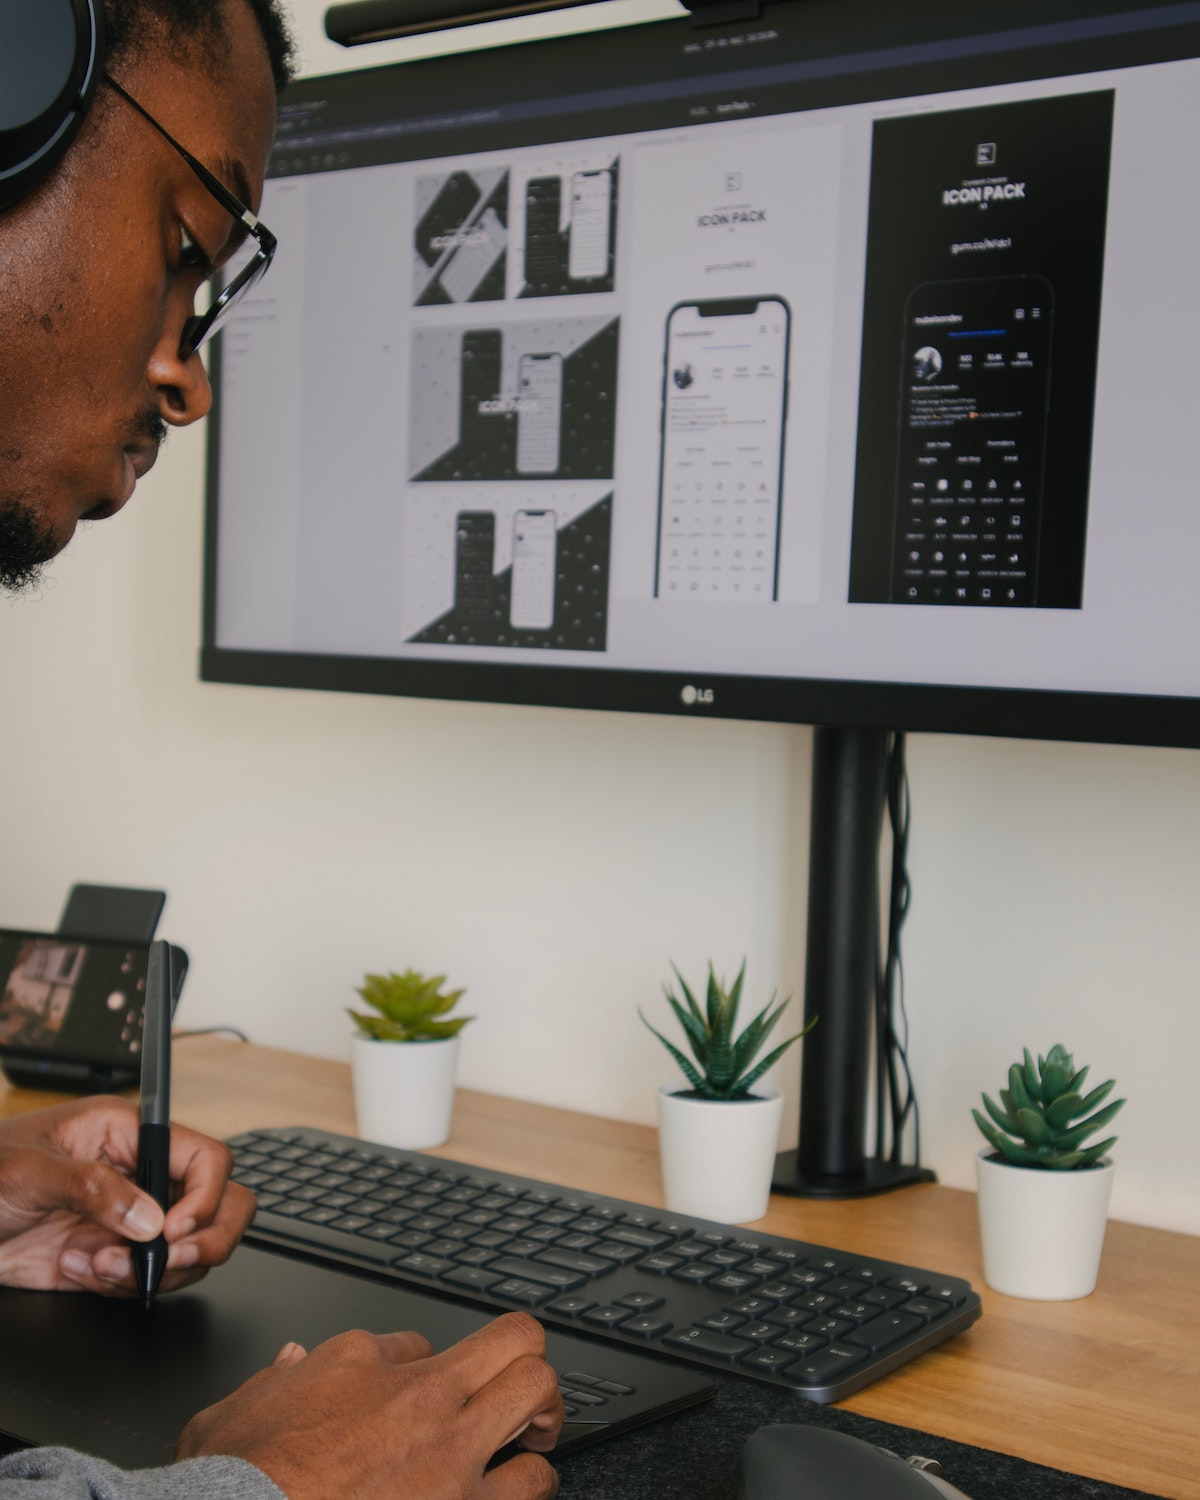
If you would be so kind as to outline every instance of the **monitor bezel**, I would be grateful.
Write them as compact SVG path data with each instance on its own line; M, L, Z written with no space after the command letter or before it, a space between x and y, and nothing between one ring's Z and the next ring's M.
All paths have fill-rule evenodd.
M878 727L907 731L1187 748L1200 748L1200 698L840 679L789 678L479 661L457 661L235 649L217 645L220 407L217 400L208 427L201 680L218 683L449 700L797 724ZM978 0L908 0L902 19L895 0L855 0L854 15L891 33L897 43L928 35L934 24L959 37L1054 21L1176 9L1157 0L1126 0L1116 8L1102 0L1008 0L1007 5ZM360 73L424 81L416 108L423 108L448 85L461 90L489 78L510 97L515 70L494 68L496 47L300 80L298 87L343 89ZM555 67L557 58L587 46L611 59L627 55L628 41L656 33L680 39L692 27L704 39L744 31L746 22L702 26L683 18L535 41L501 44L507 61L518 56L527 71ZM861 27L846 26L847 0L805 0L804 19L826 35L862 35ZM210 365L213 390L220 392L222 355L219 335L213 342ZM1013 77L1045 75L1044 65L1014 70ZM778 16L775 7L764 15L764 25ZM1088 71L1082 63L1066 71Z

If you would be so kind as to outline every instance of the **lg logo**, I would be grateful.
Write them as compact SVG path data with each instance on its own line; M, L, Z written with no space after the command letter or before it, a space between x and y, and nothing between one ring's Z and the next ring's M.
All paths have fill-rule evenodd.
M702 689L690 684L683 687L681 691L681 700L686 706L705 705L711 705L714 701L714 693L712 689Z

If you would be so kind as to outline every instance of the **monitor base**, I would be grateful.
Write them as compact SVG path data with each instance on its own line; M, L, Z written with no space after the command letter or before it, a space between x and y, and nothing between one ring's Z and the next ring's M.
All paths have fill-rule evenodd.
M900 1164L868 1158L860 1171L832 1174L801 1170L798 1161L798 1151L792 1150L777 1154L771 1192L791 1196L832 1199L874 1196L916 1183L937 1181L933 1170L913 1165Z

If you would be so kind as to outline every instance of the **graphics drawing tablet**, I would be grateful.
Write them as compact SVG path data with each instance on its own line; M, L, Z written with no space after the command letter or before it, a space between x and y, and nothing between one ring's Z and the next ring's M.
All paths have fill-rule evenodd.
M417 1329L440 1351L489 1321L495 1315L443 1298L317 1266L243 1245L228 1262L191 1288L159 1297L148 1313L137 1300L0 1288L0 1433L21 1444L71 1446L127 1468L157 1467L171 1462L177 1435L192 1415L228 1395L293 1340L309 1349L335 1334L357 1328L377 1333ZM592 1401L576 1405L551 1459L712 1397L716 1389L702 1374L587 1340L547 1332L548 1357L565 1388L591 1389Z

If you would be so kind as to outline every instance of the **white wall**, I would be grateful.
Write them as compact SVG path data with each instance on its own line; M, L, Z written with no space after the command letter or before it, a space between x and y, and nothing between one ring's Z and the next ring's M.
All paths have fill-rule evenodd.
M666 1059L635 1016L638 1003L655 1012L670 958L698 977L709 954L727 972L747 953L752 994L798 990L802 973L810 733L804 729L220 687L197 682L202 514L202 434L179 434L125 513L77 538L38 597L0 606L0 700L7 706L0 784L0 917L6 925L52 925L73 879L166 886L171 896L163 929L193 954L183 1021L239 1024L259 1042L345 1057L351 986L367 966L448 968L480 1019L464 1034L464 1084L646 1122ZM1190 1094L1200 1039L1195 953L1200 903L1200 755L1188 752L921 737L912 741L914 906L906 938L907 998L927 1160L948 1184L970 1186L976 1139L968 1110L1021 1050L1063 1041L1131 1099L1119 1123L1116 1216L1200 1233L1200 1116ZM320 38L318 0L296 0L309 71L382 61L396 46L346 54Z

